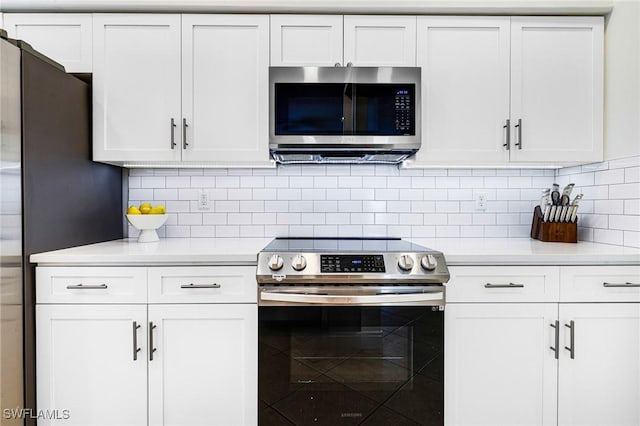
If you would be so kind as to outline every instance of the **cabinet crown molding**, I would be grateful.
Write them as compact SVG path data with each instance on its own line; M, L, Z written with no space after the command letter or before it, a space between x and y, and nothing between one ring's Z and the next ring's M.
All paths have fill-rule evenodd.
M605 15L613 9L613 0L494 0L490 1L454 0L309 0L302 2L295 0L124 0L116 1L98 0L3 0L2 12L133 12L238 13L309 13L366 14L441 14L463 15L467 14L484 15Z

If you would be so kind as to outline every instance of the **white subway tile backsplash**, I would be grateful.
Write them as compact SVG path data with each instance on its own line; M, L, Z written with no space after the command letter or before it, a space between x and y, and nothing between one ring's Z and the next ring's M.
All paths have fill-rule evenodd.
M595 200L593 212L597 214L624 214L624 200Z
M225 238L240 237L240 226L236 225L218 225L215 230L216 238Z
M169 211L168 222L158 232L165 237L257 237L328 235L350 236L451 237L525 237L529 235L533 207L539 203L541 191L556 181L562 186L570 182L577 184L573 194L585 193L580 208L579 239L637 246L640 225L640 156L556 170L543 169L402 169L389 165L294 165L268 169L135 169L129 171L129 204L145 202L164 203ZM211 210L199 210L199 197L202 190L209 196ZM485 212L475 210L478 195L486 196L487 203ZM137 231L130 227L130 235L137 235Z
M599 243L611 244L616 245L623 245L624 241L624 235L623 231L617 230L603 229L593 228L593 241Z
M227 224L227 213L202 213L202 220L204 225L223 225Z
M627 215L640 215L640 199L633 199L631 200L624 200L624 209L623 213Z
M601 171L595 172L595 178L594 183L597 185L613 184L624 183L625 181L625 169L612 169L614 170Z
M203 221L202 214L200 213L179 213L178 216L178 225L202 225Z
M623 236L623 245L631 247L640 248L640 232L628 231L624 231Z
M631 167L633 168L629 168L625 169L625 182L627 183L640 182L640 167Z
M609 199L636 199L640 198L640 185L636 183L624 183L626 184L609 185Z
M215 237L215 226L205 225L207 226L191 226L190 233L191 238L211 238Z
M227 217L227 223L230 225L248 225L252 224L252 217L251 213L229 213Z

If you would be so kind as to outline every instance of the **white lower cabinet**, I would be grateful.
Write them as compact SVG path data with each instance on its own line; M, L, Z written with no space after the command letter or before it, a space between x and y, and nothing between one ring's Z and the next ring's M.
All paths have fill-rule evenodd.
M184 305L149 305L149 326L152 330L153 356L149 363L149 425L219 425L257 425L257 304Z
M640 305L637 301L640 266L599 266L551 267L510 266L506 267L451 267L451 280L447 285L447 303L445 319L445 425L487 425L636 426L640 423Z
M102 425L107 426L119 425L136 426L148 425L146 409L147 399L146 322L146 305L37 305L36 310L37 363L36 367L37 387L37 409L54 411L56 419L38 419L38 425L62 424L84 426ZM134 355L134 347L142 349Z
M629 426L640 426L640 303L579 303L560 304L560 321L564 344L559 369L559 385L558 424L564 426L598 426L602 425Z
M557 402L557 364L552 347L554 333L548 325L557 319L558 304L548 303L525 304L519 303L488 303L468 304L448 304L445 311L445 422L449 425L550 425L555 423Z
M37 291L41 294L36 309L37 379L37 409L53 411L55 419L38 420L41 425L121 426L164 425L180 426L213 425L257 425L257 308L255 292L247 293L248 284L239 279L252 270L251 281L255 287L255 267L184 267L92 268L47 267L38 269ZM175 285L187 294L182 295L178 303L167 303L158 287L164 283L170 287ZM128 276L138 277L129 284L134 288L128 302L119 287ZM69 289L70 295L61 290L50 294L52 283ZM157 293L164 303L152 303Z

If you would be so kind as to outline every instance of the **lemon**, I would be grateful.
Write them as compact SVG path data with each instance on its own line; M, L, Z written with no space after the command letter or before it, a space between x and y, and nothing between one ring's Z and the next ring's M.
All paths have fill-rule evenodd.
M141 212L137 207L132 205L127 210L127 214L136 215L142 214L141 213Z
M150 208L153 206L149 203L142 203L141 205L140 203L139 209L142 210L142 208L146 208L146 207Z
M149 214L151 210L152 209L150 205L141 205L140 209L139 209L141 214Z
M156 206L150 209L149 214L164 214L163 208L159 207L160 206Z
M166 213L166 209L164 205L158 205L153 208L155 208L160 210L160 214L164 214Z

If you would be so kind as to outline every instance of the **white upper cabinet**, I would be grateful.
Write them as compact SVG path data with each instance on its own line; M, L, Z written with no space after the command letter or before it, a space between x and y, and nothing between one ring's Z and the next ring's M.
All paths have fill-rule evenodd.
M356 16L344 16L344 64L351 64L355 66L416 66L416 16Z
M344 66L348 64L356 66L415 66L416 24L416 16L351 16L329 15L271 15L271 66Z
M528 162L582 162L602 160L603 138L603 39L604 25L602 17L512 17L511 104L512 125L521 127L514 127L512 160Z
M9 37L23 40L30 44L33 48L64 66L67 72L88 73L92 72L92 14L59 14L55 13L37 14L5 13L4 17L3 28L7 30Z
M343 63L343 17L339 15L271 15L271 66L332 66Z
M181 118L180 55L180 15L152 14L95 14L94 19L93 55L94 61L93 94L94 160L111 162L126 161L175 161L181 158L179 127ZM171 127L172 119L177 127Z
M506 162L509 156L505 146L507 139L506 123L509 117L509 51L510 17L418 17L417 62L422 70L422 147L411 162L436 164Z
M269 55L269 16L263 15L182 15L182 114L187 126L183 131L183 161L201 162L206 161L224 164L265 164L268 158L268 77Z
M511 162L523 164L571 164L600 161L603 155L603 17L418 17L417 64L422 67L422 149L405 165L499 165Z
M270 166L268 147L268 19L267 15L183 15L143 14L135 15L94 15L94 160L123 164L131 163L196 164L219 166Z

